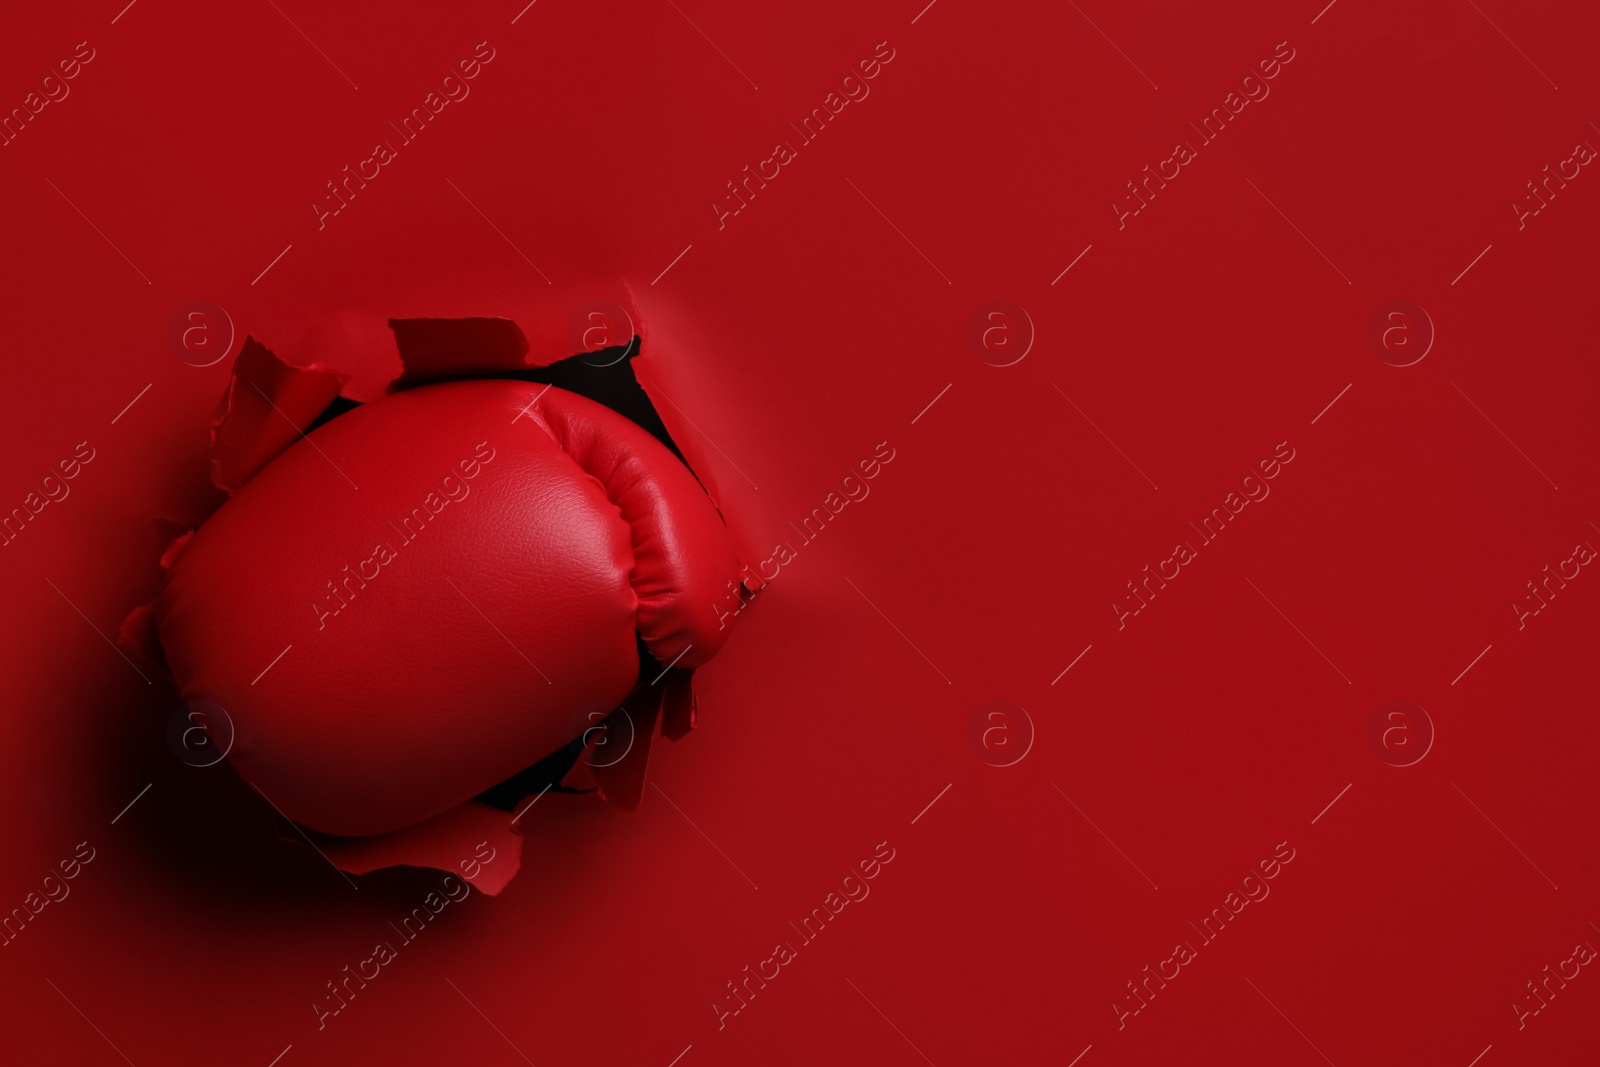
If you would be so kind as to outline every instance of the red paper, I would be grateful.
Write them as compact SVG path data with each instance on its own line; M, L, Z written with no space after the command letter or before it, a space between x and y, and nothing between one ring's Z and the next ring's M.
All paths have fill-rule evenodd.
M1600 220L1595 10L1573 3L1045 4L750 4L234 5L115 3L17 9L0 37L0 181L7 195L7 384L0 426L7 681L0 968L14 1062L180 1064L965 1064L1585 1065L1595 1061L1597 837L1593 655L1600 615L1588 552L1600 547L1594 242ZM353 979L445 874L400 868L345 879L306 846L279 847L270 810L175 757L164 736L178 697L139 656L115 648L118 623L155 592L170 534L150 518L210 511L207 423L229 370L171 348L168 323L193 301L210 301L290 368L348 358L345 400L375 401L403 369L391 321L490 318L518 324L531 366L547 365L595 300L639 311L641 384L734 529L754 596L727 600L730 643L693 677L704 720L682 744L655 746L636 813L552 790L522 813L523 867L502 892L449 903L363 987Z

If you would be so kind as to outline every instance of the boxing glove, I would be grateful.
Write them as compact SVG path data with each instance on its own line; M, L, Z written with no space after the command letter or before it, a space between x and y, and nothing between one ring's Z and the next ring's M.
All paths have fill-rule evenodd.
M353 409L311 431L261 468L177 551L152 611L161 644L185 700L220 706L234 727L228 757L242 777L291 820L328 835L376 835L409 826L458 805L567 744L650 680L639 678L638 639L660 663L693 669L711 659L725 637L715 605L739 578L739 564L720 516L686 466L639 426L602 405L554 387L512 380L472 380L412 388Z

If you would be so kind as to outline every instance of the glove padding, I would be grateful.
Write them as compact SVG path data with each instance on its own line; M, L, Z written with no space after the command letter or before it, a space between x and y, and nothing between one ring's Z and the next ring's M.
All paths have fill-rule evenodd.
M597 403L550 386L482 379L414 388L340 415L272 460L190 538L174 561L154 610L162 645L185 700L210 702L226 710L235 732L229 757L242 776L293 821L325 833L357 836L390 832L460 804L571 741L640 686L636 633L657 660L690 669L709 661L725 639L715 605L739 578L739 565L720 517L687 467L639 426Z

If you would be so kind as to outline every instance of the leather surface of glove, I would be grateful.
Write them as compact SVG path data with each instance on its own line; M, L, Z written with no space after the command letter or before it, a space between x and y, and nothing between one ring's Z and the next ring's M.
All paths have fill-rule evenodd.
M425 819L469 799L576 738L641 684L636 633L657 660L690 669L706 663L725 638L715 606L739 578L739 565L720 516L686 465L647 432L601 404L553 387L510 380L473 380L426 386L397 393L334 418L272 460L190 538L173 563L154 610L162 644L185 701L207 701L224 708L236 731L228 759L286 816L314 830L345 836L385 833Z

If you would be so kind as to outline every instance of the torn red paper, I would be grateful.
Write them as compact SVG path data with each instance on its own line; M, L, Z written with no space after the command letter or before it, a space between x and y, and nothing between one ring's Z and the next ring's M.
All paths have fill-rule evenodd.
M165 670L166 666L165 655L160 643L154 617L154 600L135 607L124 619L119 628L118 643L121 647L138 655L149 665ZM194 532L193 526L176 519L163 518L156 521L177 531L159 557L159 565L164 570L168 570Z
M486 895L497 896L519 871L524 838L514 830L510 814L476 802L467 802L423 822L392 833L362 838L339 838L326 835L310 835L315 844L338 868L356 876L387 867L408 866L453 871ZM492 852L484 853L479 845L486 844ZM493 855L493 859L483 863L484 855Z
M211 445L212 481L219 487L232 493L303 434L338 394L346 377L319 365L305 370L289 365L253 337L248 337L235 361L226 390L212 418Z
M608 722L625 715L630 722L629 736L618 737L624 730L619 722L607 726L606 744L597 746L587 763L603 799L612 806L627 811L636 811L642 797L650 754L661 709L661 692L658 686L652 686L640 679L642 683ZM618 759L612 751L618 743L627 744L626 752Z
M666 688L663 701L662 722L662 734L670 740L677 741L688 734L696 725L697 708L691 682L692 672L687 670L669 669L663 682Z

